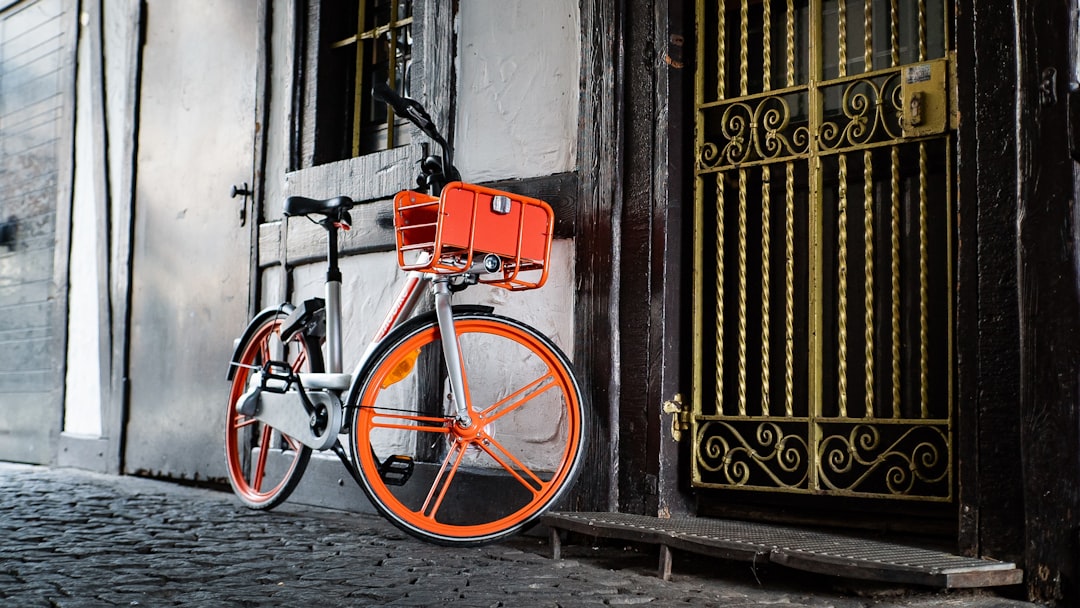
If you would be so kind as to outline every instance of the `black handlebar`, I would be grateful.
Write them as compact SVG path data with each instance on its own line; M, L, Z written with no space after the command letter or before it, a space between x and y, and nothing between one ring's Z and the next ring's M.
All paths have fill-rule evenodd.
M453 165L453 150L436 128L432 119L423 106L417 101L401 96L385 82L378 81L374 84L372 92L374 99L388 104L398 115L410 121L442 148L444 158L440 159L428 157L421 160L421 176L417 179L420 186L425 188L429 185L435 186L437 193L446 182L460 180L460 175Z
M433 121L421 104L414 100L401 97L397 92L386 83L380 81L375 83L373 90L374 99L386 103L392 107L398 115L409 120L430 136L438 136L438 132L434 128Z

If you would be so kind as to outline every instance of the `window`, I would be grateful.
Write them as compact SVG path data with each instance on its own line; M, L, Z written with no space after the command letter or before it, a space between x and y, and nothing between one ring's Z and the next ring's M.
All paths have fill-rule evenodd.
M301 154L293 166L300 168L329 163L409 144L409 131L385 104L376 102L371 97L372 84L379 80L391 83L401 94L408 95L413 41L413 0L337 0L330 2L309 1L309 3L307 19L309 46L315 57L308 57L306 62L312 81L305 88L304 123L301 127Z

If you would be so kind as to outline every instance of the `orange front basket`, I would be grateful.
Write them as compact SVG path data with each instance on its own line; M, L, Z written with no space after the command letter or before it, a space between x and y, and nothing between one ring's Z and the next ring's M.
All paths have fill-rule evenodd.
M402 191L394 199L394 218L399 265L404 269L440 274L456 274L468 271L490 254L498 256L502 262L501 270L493 274L480 274L480 282L512 290L532 289L542 286L546 280L553 232L553 212L548 204L540 200L469 184L454 182L446 186L439 198L411 191Z

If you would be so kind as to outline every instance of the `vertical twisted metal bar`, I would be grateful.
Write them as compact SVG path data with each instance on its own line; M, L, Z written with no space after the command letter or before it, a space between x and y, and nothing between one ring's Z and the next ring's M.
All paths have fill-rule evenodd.
M873 0L866 0L864 7L864 72L870 72L873 68L873 23L872 19L873 15Z
M762 220L761 239L761 274L761 380L762 384L761 391L761 415L770 415L770 302L770 262L771 240L770 230L771 216L771 200L770 167L766 164L762 169L762 203L761 216Z
M919 142L919 299L920 347L920 402L922 419L928 418L928 289L927 216L927 158L925 142Z
M840 417L847 417L847 208L847 157L842 153L839 157L839 171L840 175L839 192L838 229L839 233L838 256L838 301L839 333L838 356L838 401ZM838 77L847 76L847 9L845 0L838 0Z
M787 61L787 76L786 85L790 87L795 85L795 17L794 0L787 0L786 5L786 39Z
M738 233L738 358L738 407L740 416L746 416L747 397L746 393L747 359L747 304L746 300L747 286L747 170L740 168L739 174Z
M900 203L899 155L897 146L892 146L891 151L891 249L890 253L891 297L891 391L893 418L901 418L900 403L900 382L901 378L900 363L900 217L901 210Z
M847 417L847 273L848 269L847 248L847 163L846 154L840 154L838 158L839 162L838 248L838 391L839 416L843 418Z
M716 364L715 377L716 399L716 412L723 415L724 373L724 324L725 268L724 251L725 247L724 180L724 173L717 173L716 178L716 284L716 305L715 352Z
M926 4L925 0L919 0L917 4L918 16L918 60L923 62L926 58L927 52Z
M839 77L845 77L847 74L847 12L845 0L838 0L838 44L839 54L838 63Z
M745 97L748 93L748 54L749 40L748 23L749 19L748 10L748 0L742 0L740 11L740 95Z
M794 328L793 324L794 310L794 284L793 280L794 270L794 170L792 162L787 162L786 169L785 234L785 412L788 417L793 416L793 382Z
M717 23L718 23L717 44L718 49L717 56L717 100L721 100L725 98L726 73L726 4L724 0L717 1L718 10Z
M893 67L898 66L900 62L899 51L900 46L899 39L899 21L898 0L890 0L890 38L891 62Z
M873 185L872 155L869 149L863 152L864 170L863 180L864 224L864 371L864 402L866 419L874 417L874 269ZM873 0L866 0L864 4L864 73L873 70ZM880 104L877 111L881 111Z
M763 24L762 28L763 34L763 91L771 91L771 30L772 12L771 8L772 0L763 0Z
M893 418L901 418L901 383L900 313L900 196L899 161L898 147L894 145L891 149L891 208L890 241L891 313L891 394ZM895 67L900 65L899 11L899 0L890 0L890 36L891 66Z
M793 416L793 388L794 326L793 322L794 314L794 170L793 162L786 162L785 167L785 375L785 414L789 417ZM786 84L789 88L795 84L795 38L794 0L786 0L786 29L787 71Z
M864 318L865 398L866 418L874 418L874 256L874 227L872 154L868 149L863 152L864 168L864 248L865 252L864 279L865 288L864 297Z

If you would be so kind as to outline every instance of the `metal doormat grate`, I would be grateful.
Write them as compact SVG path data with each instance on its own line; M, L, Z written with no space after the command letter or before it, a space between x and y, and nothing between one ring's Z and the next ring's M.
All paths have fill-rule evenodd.
M556 559L560 557L561 530L594 536L661 545L661 576L666 579L670 574L670 550L675 549L727 559L761 562L767 561L804 571L852 578L947 588L987 587L1019 584L1024 572L1011 563L959 556L944 552L834 533L763 523L689 517L668 519L619 513L552 513L543 517L543 523L551 529L552 550Z

